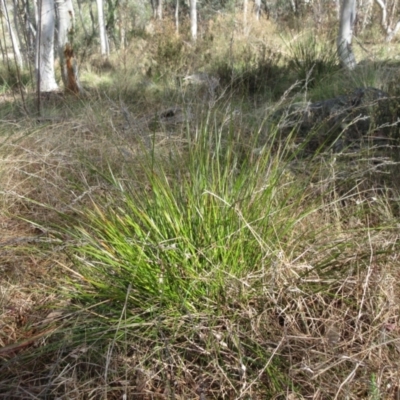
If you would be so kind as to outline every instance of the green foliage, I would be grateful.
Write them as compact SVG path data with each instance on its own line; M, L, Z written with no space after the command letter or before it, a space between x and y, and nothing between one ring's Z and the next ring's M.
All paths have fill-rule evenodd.
M206 127L197 142L193 143L186 162L175 166L173 175L166 171L160 162L155 160L144 165L146 183L142 187L135 184L124 184L110 176L114 195L119 199L110 206L96 200L91 211L87 210L89 221L74 234L86 244L76 249L81 256L80 271L97 290L96 299L104 298L122 301L128 286L132 284L132 292L128 303L135 307L158 309L163 313L172 309L181 312L185 310L198 311L206 305L205 300L219 303L223 298L227 298L228 282L238 280L260 269L265 257L279 246L280 235L287 231L300 217L286 208L288 198L295 198L296 185L280 188L281 174L279 157L273 159L268 157L251 162L249 158L243 160L234 149L232 141L224 144L220 132L210 132ZM130 182L138 182L138 178L133 175Z
M348 80L353 87L373 87L378 88L395 96L398 94L395 91L397 86L397 82L399 77L398 68L398 63L390 61L386 58L378 61L364 60L359 63L353 73L349 75Z
M370 390L369 397L367 397L371 400L378 400L382 398L380 394L379 386L377 384L377 379L375 374L372 374L370 380Z
M30 75L29 71L23 70L18 72L14 64L9 66L9 67L3 63L0 67L0 87L2 91L6 91L12 89L12 90L17 88L20 86L24 87L25 86L32 84Z
M287 44L289 52L288 64L290 69L295 71L298 79L306 82L308 86L313 86L317 84L325 77L331 76L336 71L339 69L337 58L337 53L335 43L331 40L320 41L315 34L310 33L300 37L291 39Z
M175 65L182 55L183 45L182 41L173 38L169 36L160 37L160 41L157 48L156 61L158 64L162 64L166 66L170 66Z
M185 42L182 37L178 37L175 33L175 27L170 23L166 23L162 29L156 31L151 42L152 43L148 50L151 62L152 77L156 80L164 76L170 76L174 74L179 74L186 73L189 65L191 67L196 65L202 53L202 49L197 49L196 46L188 46Z
M146 341L160 329L152 321L165 321L163 331L169 338L177 337L179 328L170 326L170 321L190 316L213 315L236 320L236 304L245 303L262 291L269 281L258 278L259 274L268 271L282 251L296 252L295 226L314 209L312 201L306 201L304 188L281 172L287 156L285 147L274 153L266 149L261 158L250 152L243 156L233 134L214 128L212 123L206 122L195 139L189 139L189 150L184 156L179 152L166 160L151 154L129 171L129 179L119 180L111 171L104 176L111 187L107 196L93 198L90 207L82 210L68 231L75 239L69 250L75 259L76 270L83 279L75 284L74 303L90 308L100 315L107 315L107 320L103 320L103 340L115 331L117 318L123 313L126 317L123 325ZM245 363L265 370L265 379L260 384L270 395L282 391L282 376L277 367L279 357L266 369L265 364L270 357L270 353L240 331L239 335L249 358ZM87 327L86 339L89 343L101 339L100 330ZM208 363L210 358L204 354L198 362ZM183 351L179 357L187 358ZM259 366L257 360L265 360Z

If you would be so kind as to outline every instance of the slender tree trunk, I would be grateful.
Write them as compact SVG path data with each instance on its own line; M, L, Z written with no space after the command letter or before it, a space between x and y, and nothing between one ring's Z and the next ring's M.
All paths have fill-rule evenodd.
M77 94L82 91L81 86L79 82L77 65L75 60L73 47L74 19L75 19L72 0L56 0L56 4L58 13L58 47L60 62L62 79L63 79L65 89L69 91Z
M359 9L360 13L358 14L362 16L361 29L359 31L364 32L366 27L370 22L372 18L372 14L373 4L374 0L363 0L359 5Z
M86 28L84 21L82 10L81 1L83 0L77 0L78 10L79 17L82 27L83 30L85 35L85 39L88 40L90 35L89 34Z
M381 9L381 26L384 31L386 35L386 42L390 42L392 41L394 37L400 29L400 21L398 21L393 29L391 27L391 21L389 21L387 10L387 3L386 3L382 0L375 0L375 1L379 6ZM393 20L393 17L395 13L396 3L397 2L394 2L392 7L391 18L389 19Z
M261 0L255 0L254 2L256 19L258 20L260 19L261 11Z
M37 31L39 31L38 26L39 28L40 22L39 10L41 7L42 0L33 0L34 13L36 25ZM28 4L27 5L29 8Z
M34 64L35 54L36 27L34 27L32 11L29 5L28 0L21 0L21 3L19 5L19 0L13 0L14 10L14 18L16 19L15 24L20 26L21 37L20 42L24 44L23 57L29 67L30 75L33 82L34 79L32 68Z
M336 11L337 19L340 20L340 0L334 0L335 6Z
M352 48L352 41L353 29L355 21L356 15L356 0L343 0L342 5L341 12L339 33L337 41L338 56L342 66L346 68L351 70L355 68L356 64L356 60Z
M179 0L176 0L175 13L175 20L176 34L180 35L179 34Z
M91 25L92 37L95 37L96 33L96 26L94 14L92 4L92 2L90 2L89 5L89 14L91 22Z
M248 4L248 0L243 0L243 23L244 33L248 32L247 31L247 22Z
M12 6L13 22L15 29L16 35L18 39L18 43L19 49L22 50L22 58L25 65L29 63L28 53L27 50L23 51L24 43L26 46L26 41L25 39L26 37L24 33L24 29L25 25L21 17L20 9L19 9L17 0L12 0Z
M32 15L31 8L29 5L29 0L23 0L23 7L24 13L23 17L24 25L25 29L24 30L26 45L28 49L29 55L32 56L35 54L35 50L36 36L37 32L34 23L33 17L37 18L36 15ZM36 6L34 6L34 11L36 10ZM35 19L36 23L38 21ZM30 57L31 60L34 59ZM35 4L35 2L32 3Z
M155 19L162 20L163 16L163 0L150 0L150 2L153 14L153 18ZM139 0L142 1L144 0Z
M116 28L117 14L116 16L119 0L115 0L115 2L112 1L114 0L107 0L107 9L106 28L106 32L108 39L108 43L109 47L113 42L115 47L115 48L119 48L119 38L116 33Z
M11 42L15 59L19 68L23 68L23 61L22 56L20 50L20 44L17 36L15 33L10 20L7 5L5 1L6 0L1 0L1 10L6 22L8 32L9 32Z
M126 11L126 4L125 0L120 0L118 6L118 11L119 17L118 19L119 29L120 45L122 49L126 49L126 22L127 20L125 16Z
M35 64L37 76L38 87L40 92L49 92L58 90L58 85L55 80L54 61L54 43L55 21L55 17L54 0L37 0L40 2L38 7L39 15L39 25L36 44L36 60Z
M107 35L105 27L104 11L103 4L103 0L97 0L98 15L99 33L100 37L100 41L101 55L104 56L108 56L109 54L109 49L108 44Z
M163 16L163 0L158 0L156 14L157 12L157 19L162 20Z
M6 56L4 48L2 42L1 38L0 41L0 49L2 56L2 60L3 64L6 64L8 60Z
M190 0L190 11L191 31L191 36L193 41L196 41L197 39L197 6L196 4L197 0Z

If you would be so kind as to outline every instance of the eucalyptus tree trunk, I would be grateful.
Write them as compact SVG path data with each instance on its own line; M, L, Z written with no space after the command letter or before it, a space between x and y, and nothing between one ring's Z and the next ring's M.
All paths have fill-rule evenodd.
M94 38L96 34L96 25L94 13L93 11L92 2L90 2L89 5L89 14L91 22L91 33Z
M254 3L256 19L258 20L260 19L261 11L261 0L255 0Z
M75 18L72 0L56 0L56 4L58 13L58 47L61 70L61 73L65 88L71 92L76 93L80 93L82 90L79 82L77 64L74 56L73 43L73 38Z
M337 47L339 59L342 66L350 70L354 69L356 65L356 61L352 47L352 42L353 30L356 17L356 0L343 0L341 9L340 24L339 33L337 41Z
M106 31L108 39L108 45L111 46L111 43L114 43L115 48L119 48L119 38L116 31L117 13L118 6L119 4L119 0L115 0L113 3L113 0L107 0L107 4Z
M386 42L391 42L396 34L400 29L400 21L398 21L393 29L391 27L391 22L393 21L396 10L396 5L397 0L395 0L392 4L390 17L388 17L388 10L387 12L388 5L388 1L380 0L375 0L381 9L381 26L384 31L386 35Z
M1 11L5 19L7 27L7 29L9 33L12 46L15 59L17 64L19 68L23 68L23 59L21 55L20 47L20 43L16 34L15 33L10 20L7 5L5 1L6 0L1 0Z
M38 18L39 22L38 27L38 31L36 43L36 61L35 63L37 78L38 91L43 92L49 92L58 90L58 85L55 79L54 62L54 43L55 21L55 15L54 0L38 0Z
M109 54L109 49L106 31L105 25L103 0L96 0L97 1L98 15L98 23L99 27L100 43L101 55L104 56L108 56Z
M162 20L163 16L163 0L158 0L157 5L156 13L157 15L157 19Z
M125 0L120 0L118 6L118 13L119 19L118 17L119 35L120 45L122 49L126 49L126 23L127 19L126 17L127 9Z
M248 32L247 31L247 22L248 4L248 0L243 0L243 23L244 33Z
M41 9L42 5L42 0L33 0L33 4L35 21L35 28L36 26L38 33L39 31L38 27L40 26L40 21L39 10ZM29 7L28 0L26 0L26 5L29 10Z
M176 0L175 13L175 22L176 34L179 34L179 0Z
M361 18L361 27L360 32L362 33L364 32L367 25L371 22L372 18L372 14L373 4L374 0L359 0L358 7L359 13L358 11L359 17L360 20Z
M35 27L34 21L37 22L36 15L32 15L32 10L30 5L29 0L22 0L23 6L23 14L24 28L23 30L25 38L25 42L28 50L28 57L31 61L35 58L33 56L35 53L35 47L37 31L37 23ZM34 12L36 12L35 0L33 1Z
M18 46L22 53L22 59L25 65L29 63L28 51L27 51L29 47L26 40L25 24L22 17L23 13L23 9L19 7L19 3L18 0L12 0L12 5L13 23L18 41ZM22 50L25 44L25 48L26 47L25 51ZM21 3L22 7L23 5L22 1Z
M191 36L193 41L196 41L197 39L197 6L196 4L197 0L190 0L190 12L191 32Z
M150 4L152 9L153 18L155 19L157 16L157 8L156 1L158 0L150 0Z

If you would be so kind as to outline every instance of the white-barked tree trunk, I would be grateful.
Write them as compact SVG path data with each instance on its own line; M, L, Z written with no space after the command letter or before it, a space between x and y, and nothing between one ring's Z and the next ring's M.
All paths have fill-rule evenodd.
M255 0L254 3L256 19L258 20L260 19L261 11L261 0Z
M193 41L196 41L197 39L197 0L190 0L190 14L191 32L191 36Z
M37 82L40 92L49 92L58 90L58 85L55 79L54 62L54 43L55 21L55 15L54 0L38 0L39 26L36 42L36 59L35 66L37 77Z
M179 0L176 0L175 11L175 22L176 34L179 34Z
M243 0L243 28L245 35L247 32L247 22L248 4L248 0Z
M20 49L20 43L18 37L15 33L11 23L9 14L7 6L5 0L1 0L1 10L4 17L7 25L7 29L9 33L15 59L17 64L19 68L23 68L23 60ZM18 29L18 25L14 28ZM15 14L15 9L14 12Z
M163 16L163 0L158 0L157 4L156 15L157 13L157 18L158 20L162 20Z
M337 41L337 47L339 59L342 66L350 70L354 69L356 65L356 61L352 47L352 43L353 29L356 17L356 0L343 0L341 9L339 33Z
M58 13L58 47L61 71L63 81L66 89L74 93L81 93L81 87L79 82L77 66L74 54L73 44L74 22L74 12L72 0L56 0L56 4Z
M396 3L398 0L394 1L391 8L391 18L388 17L387 6L388 6L387 1L381 0L375 0L381 9L381 26L386 34L386 42L391 42L396 34L400 29L400 19L396 24L394 28L391 28L391 21L396 13Z
M105 24L104 13L104 9L103 0L97 0L98 16L99 33L100 37L100 45L101 55L104 56L108 56L109 54L109 49L107 36Z

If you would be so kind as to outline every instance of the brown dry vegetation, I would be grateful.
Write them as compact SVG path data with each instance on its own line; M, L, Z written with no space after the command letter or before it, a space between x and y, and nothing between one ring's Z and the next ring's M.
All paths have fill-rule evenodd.
M310 159L298 156L288 162L278 154L291 153L287 143L276 142L264 165L262 152L254 152L253 136L264 136L271 110L305 97L318 99L325 93L340 94L343 87L376 86L398 97L398 67L377 59L348 76L329 64L304 91L304 81L285 94L301 74L291 63L296 47L283 45L272 22L254 23L245 36L239 18L217 17L196 46L177 38L166 22L154 36L133 41L129 49L106 63L86 63L80 67L88 91L83 99L68 95L43 100L41 117L34 116L35 98L26 99L31 115L23 114L20 98L5 98L0 105L1 121L0 168L0 398L9 399L356 399L400 399L400 331L399 188L396 149L390 155L376 159L368 153L338 154L321 152ZM255 185L260 192L275 183L270 203L258 208L261 214L265 208L274 216L269 238L261 236L255 224L251 233L260 247L252 260L237 256L237 264L257 263L244 271L229 269L222 289L178 308L166 307L163 315L134 301L137 287L125 285L125 297L116 297L112 281L102 280L111 293L108 299L76 258L79 248L90 239L74 230L77 226L93 235L94 241L111 253L111 244L105 243L93 221L93 211L104 225L126 215L118 214L128 202L111 177L115 177L122 187L133 188L143 197L152 195L158 189L146 166L151 159L165 174L165 197L175 181L190 187L197 182L189 167L190 147L201 141L201 132L210 137L210 153L214 152L214 135L222 135L221 143L238 156L237 170L243 158L251 170L261 169ZM182 78L199 70L218 77L221 85L215 94L205 87L186 85ZM258 200L256 190L249 201L233 205L234 215L250 227L246 213ZM212 269L203 272L196 284L213 287L216 278ZM194 272L177 263L183 275ZM298 36L286 36L286 42L296 43ZM91 263L90 255L83 254L79 260ZM241 173L234 170L220 179ZM275 182L267 174L279 176Z

